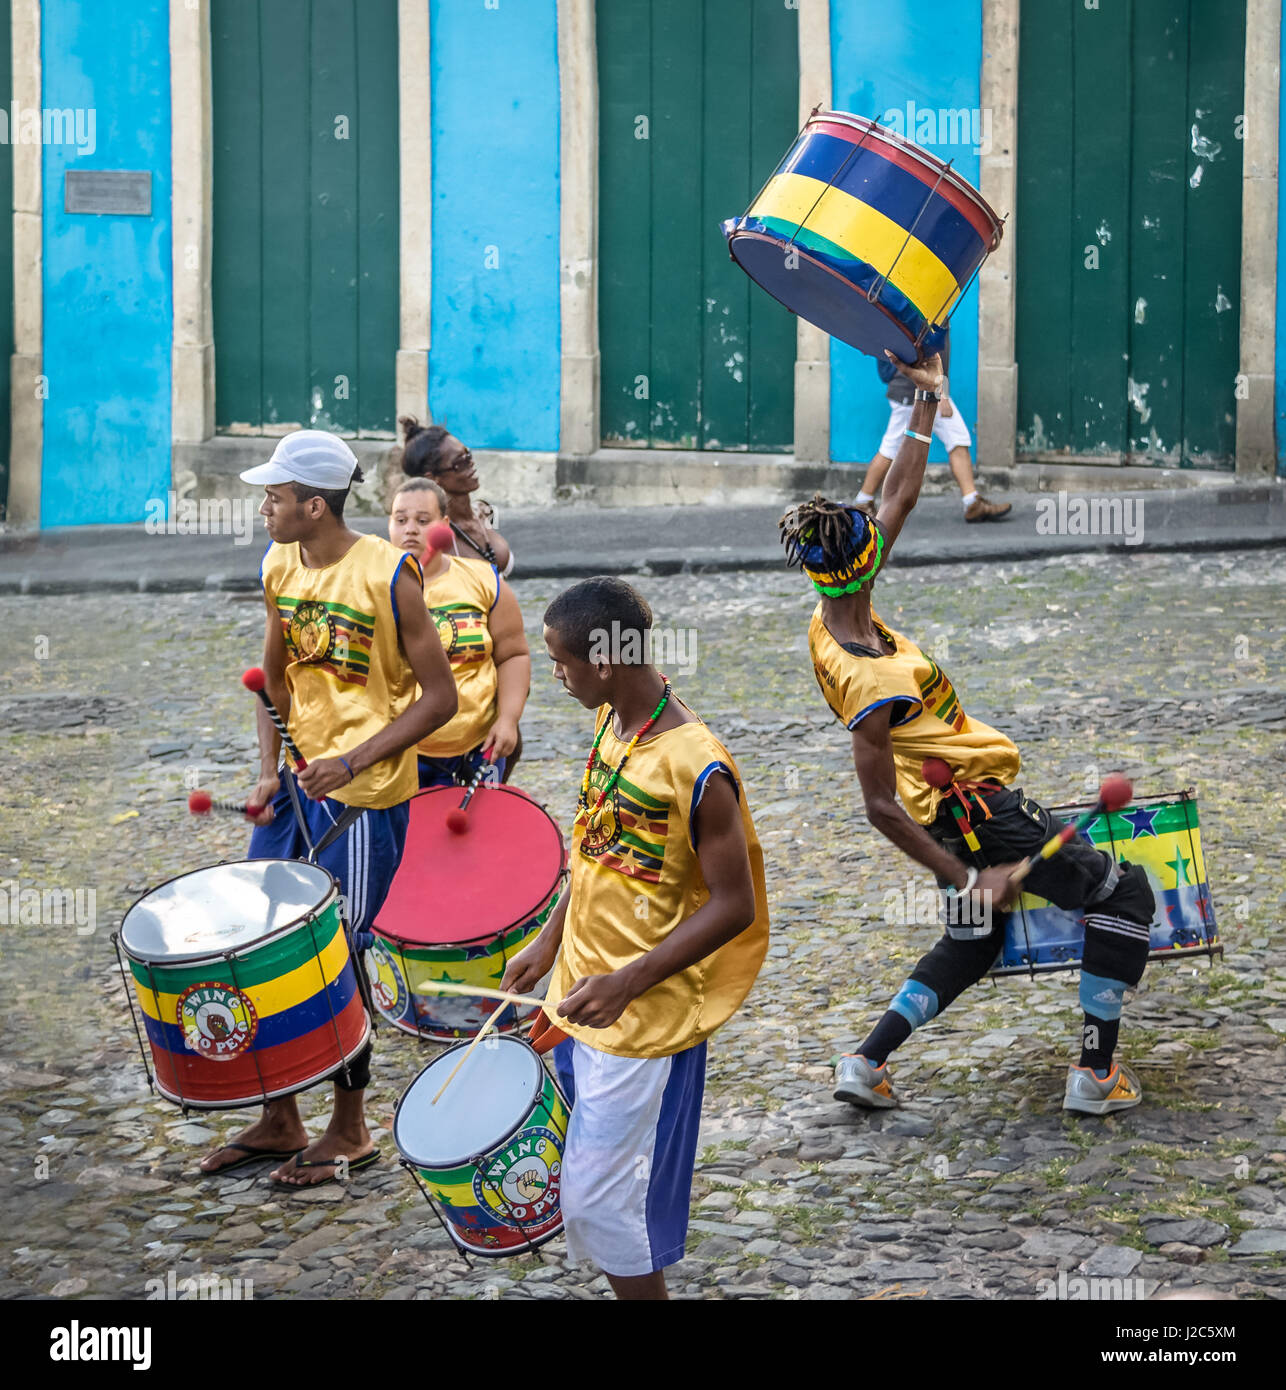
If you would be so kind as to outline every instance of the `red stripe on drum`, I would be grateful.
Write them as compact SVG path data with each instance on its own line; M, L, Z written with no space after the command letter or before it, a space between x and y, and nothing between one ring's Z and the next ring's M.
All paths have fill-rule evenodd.
M251 1103L268 1096L289 1094L334 1072L360 1049L369 1021L359 992L335 1019L289 1042L265 1049L252 1049L225 1061L217 1061L192 1053L177 1054L152 1046L157 1087L170 1099L200 1108L230 1108Z
M989 251L994 249L999 237L1000 220L980 198L961 187L949 172L938 182L938 176L944 165L928 152L910 153L904 143L875 128L865 132L849 125L817 119L808 124L806 131L817 130L870 150L912 175L932 190L936 182L936 193L943 198L970 223Z

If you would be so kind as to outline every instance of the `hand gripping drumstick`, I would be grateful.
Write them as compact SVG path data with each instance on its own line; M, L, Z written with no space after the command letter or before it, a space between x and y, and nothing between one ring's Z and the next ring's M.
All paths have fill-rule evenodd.
M1133 795L1133 785L1129 779L1119 774L1113 774L1102 780L1098 799L1094 807L1084 813L1074 824L1066 826L1042 846L1040 850L1023 863L1010 877L1010 884L1020 884L1038 863L1052 856L1085 828L1100 814L1114 812L1127 805Z
M257 816L263 808L250 803L240 804L229 800L212 798L210 794L203 790L194 790L188 797L188 808L191 813L199 815L207 814L212 810L223 812L243 814L250 818Z
M258 696L296 765L296 771L301 771L308 765L292 739L286 726L265 690L266 678L262 668L250 668L243 673L242 681L243 685Z

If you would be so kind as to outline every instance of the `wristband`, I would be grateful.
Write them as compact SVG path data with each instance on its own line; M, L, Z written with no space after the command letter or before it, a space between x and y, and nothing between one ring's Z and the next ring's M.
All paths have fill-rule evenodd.
M932 443L931 436L927 436L916 432L908 428L903 432L906 436L928 445Z
M958 889L952 885L943 890L948 897L963 897L969 895L975 887L979 878L978 868L969 865L966 885Z
M941 399L941 394L938 390L930 391L916 387L914 393L914 400L917 401L940 403Z
M348 771L350 779L350 783L356 778L350 765L346 759L340 756L338 759Z

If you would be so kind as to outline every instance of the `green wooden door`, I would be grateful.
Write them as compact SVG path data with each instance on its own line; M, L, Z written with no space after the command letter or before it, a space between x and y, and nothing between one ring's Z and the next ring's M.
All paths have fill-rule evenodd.
M10 465L11 437L10 361L14 348L13 305L13 171L12 144L15 137L11 131L10 138L0 148L0 522L6 518ZM12 88L11 0L0 0L0 108L11 114Z
M600 117L599 284L603 444L721 450L789 451L792 447L795 319L731 263L718 223L742 213L788 148L798 128L797 10L777 0L599 0L597 18Z
M1110 0L1088 9L1082 0L1022 5L1020 28L1016 236L1018 448L1020 457L1212 468L1233 468L1239 344L1244 8L1237 0Z
M259 433L306 425L348 435L392 435L395 409L395 360L399 328L399 243L397 0L212 0L213 165L213 285L217 424L220 431Z

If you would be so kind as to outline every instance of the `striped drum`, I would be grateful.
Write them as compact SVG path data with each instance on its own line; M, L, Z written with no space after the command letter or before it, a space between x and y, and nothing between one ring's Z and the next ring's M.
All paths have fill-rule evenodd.
M870 120L839 112L815 112L746 214L722 224L732 257L759 285L796 314L863 352L880 357L886 347L906 363L941 349L946 320L985 259L1001 240L1002 224L980 195L942 160Z
M140 898L126 913L119 935L143 1013L159 1091L186 1107L213 1109L239 1107L296 1092L333 1074L363 1049L370 1027L346 937L337 883L324 869L298 861L252 860L218 865L176 877Z
M460 787L429 788L412 798L406 850L374 925L374 944L365 954L375 1008L399 1029L437 1042L475 1035L496 1007L488 997L435 991L434 982L498 989L507 963L537 935L559 899L567 853L558 826L540 805L520 791L509 786L481 786L471 800L467 833L451 833L445 818L461 799ZM510 1005L494 1026L505 1032L518 1030L532 1013Z
M559 1193L569 1111L560 1090L531 1047L519 1037L488 1035L474 1049L438 1100L434 1100L459 1061L463 1042L442 1052L419 1075L400 1099L392 1133L405 1165L417 1173L430 1200L437 1206L455 1243L466 1252L495 1256L520 1253L552 1239L562 1228Z

